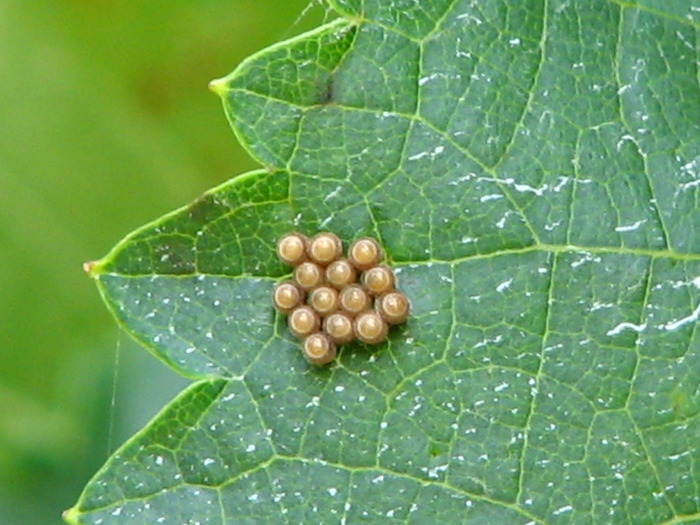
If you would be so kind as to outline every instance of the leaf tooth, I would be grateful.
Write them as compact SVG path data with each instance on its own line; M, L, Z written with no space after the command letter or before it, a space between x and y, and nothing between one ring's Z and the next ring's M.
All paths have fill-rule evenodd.
M222 97L225 95L228 90L227 87L227 82L225 78L222 78L213 80L208 84L208 88L213 92Z
M82 269L92 278L96 278L103 272L104 260L99 260L95 261L88 261L82 264Z

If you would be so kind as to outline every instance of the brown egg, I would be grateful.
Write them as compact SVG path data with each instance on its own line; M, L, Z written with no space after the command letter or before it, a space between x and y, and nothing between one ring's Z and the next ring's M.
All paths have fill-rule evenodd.
M353 321L352 317L346 313L342 312L337 312L328 316L323 323L323 331L337 344L343 344L352 341L355 337Z
M357 338L368 344L375 344L381 342L386 338L388 331L388 325L377 312L370 310L361 313L355 318L354 325Z
M308 303L322 318L338 310L339 306L339 294L337 290L328 286L321 286L314 289L310 292Z
M371 300L370 296L362 286L355 284L353 284L340 291L339 299L340 308L346 312L353 316L361 312L370 308Z
M308 243L308 253L311 260L323 266L325 266L342 256L342 244L340 240L335 234L328 232L322 232L315 235Z
M292 281L285 281L277 284L273 290L272 297L274 306L281 314L287 314L303 302L304 298L304 292Z
M308 362L319 365L329 363L337 356L336 346L358 339L367 344L376 344L386 339L390 325L405 322L409 315L410 303L404 294L396 290L396 276L390 267L379 264L385 254L376 240L366 237L355 240L348 250L348 258L342 258L342 242L334 233L320 232L310 239L298 233L290 233L277 240L277 254L282 261L295 267L293 280L278 283L272 293L273 304L279 312L289 315L288 322L289 329L296 337L303 339L302 352ZM357 283L359 271L361 283Z
M370 294L375 295L380 295L393 290L395 283L395 276L392 270L388 267L384 265L380 265L369 269L362 274L362 282Z
M357 274L354 266L346 259L339 259L329 264L329 265L326 269L326 281L337 289L341 289L356 282Z
M368 237L364 237L353 242L348 251L348 257L352 264L358 269L363 271L377 265L383 256L382 250L378 243L373 239Z
M335 343L331 340L329 336L323 333L318 332L308 336L303 343L302 352L306 360L310 363L317 365L321 365L326 364L334 360L337 354Z
M398 324L402 323L407 319L409 312L409 304L408 300L404 294L397 291L393 291L378 297L375 302L375 308L385 321L390 324Z
M308 259L307 252L308 239L304 235L297 233L290 233L281 237L277 242L277 254L279 259L283 262L289 265L296 266Z
M320 324L320 319L318 315L310 306L302 305L292 311L288 318L288 326L293 335L299 338L303 338L319 330Z
M320 266L312 262L307 261L302 263L295 268L294 273L295 281L302 290L309 290L318 286L324 282L324 271Z

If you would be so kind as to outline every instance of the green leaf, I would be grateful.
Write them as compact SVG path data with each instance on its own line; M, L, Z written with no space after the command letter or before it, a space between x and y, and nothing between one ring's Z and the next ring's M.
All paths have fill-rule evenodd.
M255 55L214 86L239 139L267 169L233 179L180 210L132 234L90 269L107 303L122 326L161 359L188 376L200 379L112 457L67 515L69 523L360 523L626 523L693 522L700 519L700 348L696 328L700 310L700 103L697 72L700 6L690 1L481 1L334 0L342 19ZM380 239L412 304L412 317L377 348L346 345L336 363L324 368L309 367L268 300L272 284L289 272L274 257L275 238L293 228L309 234L330 229L347 241L367 233Z

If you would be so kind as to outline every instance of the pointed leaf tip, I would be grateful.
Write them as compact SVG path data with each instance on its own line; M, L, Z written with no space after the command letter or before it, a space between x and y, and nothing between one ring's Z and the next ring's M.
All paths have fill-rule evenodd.
M82 268L89 276L95 278L101 271L102 265L103 267L102 261L88 261L82 264Z
M77 518L77 511L75 507L73 507L63 511L61 517L67 524L72 525L78 523Z
M208 88L213 92L222 97L226 91L226 83L224 79L215 79L208 84Z
M93 269L95 265L95 261L89 261L84 263L83 263L82 267L85 272L89 274L92 274Z

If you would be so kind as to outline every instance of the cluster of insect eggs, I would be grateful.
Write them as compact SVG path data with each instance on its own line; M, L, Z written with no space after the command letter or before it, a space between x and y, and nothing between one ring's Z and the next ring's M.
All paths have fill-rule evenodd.
M278 283L273 292L273 304L279 312L288 316L288 326L293 335L303 340L302 351L308 362L319 365L331 362L336 356L336 346L357 339L368 344L375 344L385 340L390 325L403 323L409 315L409 304L405 295L395 289L396 279L392 269L382 263L383 251L374 239L366 237L353 241L348 250L347 257L343 257L342 243L336 235L323 231L310 239L299 233L288 233L277 241L277 255L282 262L294 267L293 279Z

